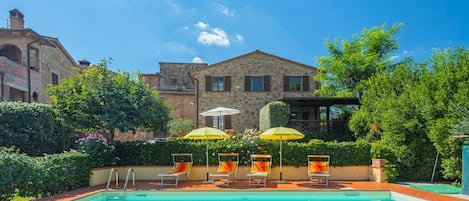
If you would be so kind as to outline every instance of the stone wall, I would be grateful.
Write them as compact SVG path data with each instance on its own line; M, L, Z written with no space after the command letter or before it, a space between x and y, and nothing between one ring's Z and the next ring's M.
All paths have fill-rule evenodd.
M207 66L207 63L172 63L160 62L160 76L158 86L158 90L163 91L194 91L194 84L191 77L189 75L189 71Z
M30 46L38 50L39 56L39 67L30 70L31 80L31 97L34 92L38 93L38 101L31 100L33 102L50 103L50 98L46 93L46 89L51 82L51 73L53 72L59 76L59 80L70 77L70 76L75 74L73 67L77 65L69 56L60 45L53 47L36 42ZM9 60L5 57L0 58L0 71L4 72L4 84L3 89L4 99L8 100L10 96L9 91L9 87L10 87L26 92L26 97L25 101L28 101L28 93L27 62L28 58L27 53L27 44L36 39L30 35L25 31L19 34L8 31L0 31L0 48L1 48L7 45L14 45L21 51L21 59L20 64Z
M313 78L316 74L316 69L312 67L258 51L257 51L212 65L206 68L194 71L195 78L199 80L198 92L199 96L198 104L199 108L198 113L220 106L239 109L242 113L231 116L233 130L240 131L251 128L259 128L259 112L262 107L271 101L280 99L283 97L316 97L314 90L318 87L317 82L313 82ZM271 90L267 92L245 92L244 81L245 76L271 76ZM310 91L288 92L283 91L283 76L310 76L309 86ZM214 92L206 91L205 80L206 76L231 76L231 90L227 92ZM201 117L198 122L199 127L205 126L205 118Z

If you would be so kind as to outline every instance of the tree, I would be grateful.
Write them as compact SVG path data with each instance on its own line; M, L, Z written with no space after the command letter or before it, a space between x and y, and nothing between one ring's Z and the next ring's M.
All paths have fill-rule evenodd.
M431 141L427 135L428 129L420 107L422 100L421 83L424 78L423 74L429 73L425 66L415 63L410 60L397 64L392 71L378 73L368 79L365 84L367 88L361 99L361 106L359 110L354 113L349 124L351 129L360 137L372 141L378 141L382 144L390 148L396 157L394 161L388 161L392 164L397 166L399 171L399 178L418 180L428 177L431 173L434 156L436 152ZM408 171L417 169L421 170L417 172Z
M318 73L314 78L321 83L321 88L315 92L326 97L360 97L366 89L363 82L376 73L381 72L391 67L391 61L389 58L392 52L398 48L398 44L395 35L400 29L403 24L394 24L389 29L385 29L385 25L368 29L364 28L361 35L354 35L351 42L336 39L332 42L326 39L326 45L331 57L320 57L319 62Z
M461 48L456 48L453 50L449 49L435 52L426 64L416 64L409 60L398 65L388 71L376 74L368 79L365 83L367 90L362 96L360 109L354 113L350 122L351 129L361 137L373 141L380 141L392 148L396 156L399 169L406 173L406 179L422 179L431 175L433 161L437 151L440 153L444 178L458 181L461 177L461 140L454 139L453 134L468 133L469 87L469 49ZM419 169L418 173L409 171Z
M147 88L143 82L137 80L137 76L129 73L116 74L107 69L107 62L104 60L95 66L91 66L81 70L74 76L61 81L60 85L50 86L48 90L52 101L52 106L59 121L63 126L72 130L85 131L89 131L104 130L110 139L113 139L115 129L125 132L139 128L146 128L155 131L165 131L169 120L169 108L163 100L158 97L158 92Z

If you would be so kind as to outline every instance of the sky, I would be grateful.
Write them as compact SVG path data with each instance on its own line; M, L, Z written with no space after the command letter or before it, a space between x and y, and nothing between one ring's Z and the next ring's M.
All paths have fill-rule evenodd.
M7 28L10 10L17 8L24 14L25 27L30 28L40 34L58 39L75 61L85 59L95 64L104 59L110 61L109 68L114 71L145 73L159 73L159 62L200 62L213 64L258 50L311 66L318 67L318 57L330 56L325 45L325 39L350 40L353 35L359 35L364 28L369 28L386 24L387 28L396 22L405 24L396 36L400 45L391 57L396 60L411 57L418 62L426 62L435 50L458 47L467 47L469 43L469 1L461 0L392 0L388 1L380 0L39 0L0 0L0 27Z

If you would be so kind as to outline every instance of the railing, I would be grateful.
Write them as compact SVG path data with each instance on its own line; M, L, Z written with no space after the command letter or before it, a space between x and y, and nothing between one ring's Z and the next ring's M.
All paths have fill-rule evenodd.
M132 189L136 188L135 187L135 173L134 169L130 168L129 168L127 172L126 178L124 186L124 193L126 190L127 186L130 173L132 173L132 183L133 181Z
M327 120L329 121L321 120L290 120L287 125L287 127L295 128L304 134L309 135L317 134L340 135L344 134L348 129L347 125L347 121L343 120Z
M115 174L116 189L117 187L118 189L118 173L116 168L112 168L109 174L106 187L106 191L110 190L109 189L109 188L113 174L114 172Z

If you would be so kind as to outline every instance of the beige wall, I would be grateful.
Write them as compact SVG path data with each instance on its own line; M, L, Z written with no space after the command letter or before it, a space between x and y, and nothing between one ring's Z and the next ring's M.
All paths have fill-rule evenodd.
M31 47L39 50L39 69L31 69L31 95L35 92L39 93L38 102L45 103L49 103L50 101L49 97L46 93L46 89L51 82L51 73L53 72L59 76L59 80L70 77L71 75L75 74L73 67L77 65L59 43L54 39L47 40L57 47L53 47L37 42L31 44ZM7 45L13 45L20 49L21 53L21 60L20 64L9 61L4 56L0 61L0 71L5 72L4 88L11 87L16 88L26 92L26 101L28 101L27 95L28 91L27 76L27 44L37 39L31 36L32 34L25 34L32 32L24 31L13 32L9 30L0 31L0 48L1 48ZM6 100L9 96L8 89L5 89L4 94Z
M380 178L373 177L372 168L366 165L361 165L359 166L352 166L330 167L330 175L329 180L351 181L355 181L359 180L383 182L384 180L379 180ZM158 180L162 179L156 175L160 173L170 172L171 166L128 166L126 167L117 167L118 176L119 180L125 180L128 169L131 168L135 170L135 180ZM290 166L282 166L283 178L284 180L298 181L309 180L307 173L307 167L303 166L298 167ZM90 186L94 186L106 183L112 166L107 168L103 168L93 169L90 182ZM205 180L206 166L194 166L193 167L188 180ZM247 180L246 174L249 172L250 166L240 166L238 169L238 173L235 180ZM279 167L273 167L270 176L267 180L279 180ZM209 172L216 172L218 166L209 166ZM384 175L381 168L374 168L377 172L376 174ZM113 174L113 180L115 180L115 175ZM111 184L115 186L115 183ZM124 184L120 184L121 187Z
M275 56L258 51L251 53L209 66L192 72L198 81L198 97L199 108L198 113L220 106L238 109L242 112L236 115L232 115L232 127L237 131L243 131L244 129L259 128L259 112L261 108L271 101L280 99L284 97L316 97L314 90L318 87L317 83L312 80L316 73L316 69L312 67L301 64ZM283 76L310 76L309 85L310 91L292 92L283 92ZM245 76L271 76L271 91L267 92L246 92L244 84L245 82ZM227 76L231 76L231 91L227 92L214 92L206 91L206 76L218 77ZM198 123L199 127L205 126L205 117L200 117Z
M172 109L170 117L174 119L188 119L192 120L195 125L196 119L196 114L197 116L196 110L197 106L195 93L191 92L178 92L164 91L160 91L159 96L165 100L171 108Z

